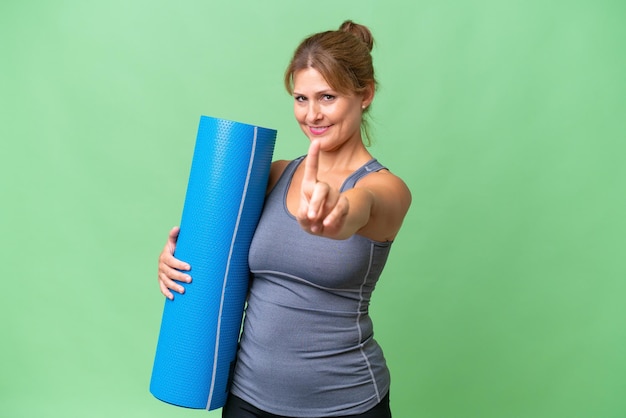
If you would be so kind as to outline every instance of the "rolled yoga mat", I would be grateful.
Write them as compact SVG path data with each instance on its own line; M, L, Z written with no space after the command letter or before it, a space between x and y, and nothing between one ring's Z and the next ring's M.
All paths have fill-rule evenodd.
M192 283L185 285L185 294L176 294L174 300L166 299L149 390L155 397L165 402L184 407L210 410L220 408L225 404L229 388L229 382L236 355L249 279L248 251L263 205L276 135L274 130L226 120L202 116L200 120L175 253L175 257L191 264Z

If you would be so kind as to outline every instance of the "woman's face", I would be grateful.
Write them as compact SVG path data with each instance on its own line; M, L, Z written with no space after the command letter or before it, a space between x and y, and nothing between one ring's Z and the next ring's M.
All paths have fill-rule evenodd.
M312 67L297 71L294 75L294 86L293 90L294 102L294 114L302 130L310 140L319 139L322 151L333 151L349 141L361 141L361 119L363 109L370 104L371 99L363 95L349 94L351 95L342 94L330 87L322 75Z

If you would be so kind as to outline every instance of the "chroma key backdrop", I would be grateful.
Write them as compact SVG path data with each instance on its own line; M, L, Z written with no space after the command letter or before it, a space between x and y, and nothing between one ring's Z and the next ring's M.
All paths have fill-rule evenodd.
M371 314L392 375L391 408L396 418L614 418L626 416L626 163L626 53L626 3L618 1L424 0L213 1L187 0L31 1L3 0L0 5L0 205L2 296L0 307L0 416L14 418L49 417L220 417L220 411L189 410L163 403L150 394L149 386L164 301L157 284L157 259L171 227L179 224L200 115L210 115L278 130L274 159L292 159L307 152L308 143L294 119L291 98L282 85L283 72L295 47L307 34L335 28L346 18L369 26L375 38L374 63L380 84L372 109L372 153L410 186L414 201L371 302Z

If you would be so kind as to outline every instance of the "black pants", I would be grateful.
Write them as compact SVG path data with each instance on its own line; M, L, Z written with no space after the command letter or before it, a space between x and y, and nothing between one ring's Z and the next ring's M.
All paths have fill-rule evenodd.
M265 412L257 408L243 400L231 394L229 394L226 404L222 411L222 418L290 418ZM389 403L389 394L387 394L381 401L380 403L365 413L355 415L345 416L345 418L391 418L391 413Z

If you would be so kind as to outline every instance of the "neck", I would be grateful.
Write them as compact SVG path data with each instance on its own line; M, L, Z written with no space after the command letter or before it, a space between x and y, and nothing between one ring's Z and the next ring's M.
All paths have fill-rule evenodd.
M320 151L319 166L319 170L321 173L338 172L347 171L352 172L359 168L368 161L372 159L372 156L360 140L358 143L346 143L336 150Z

